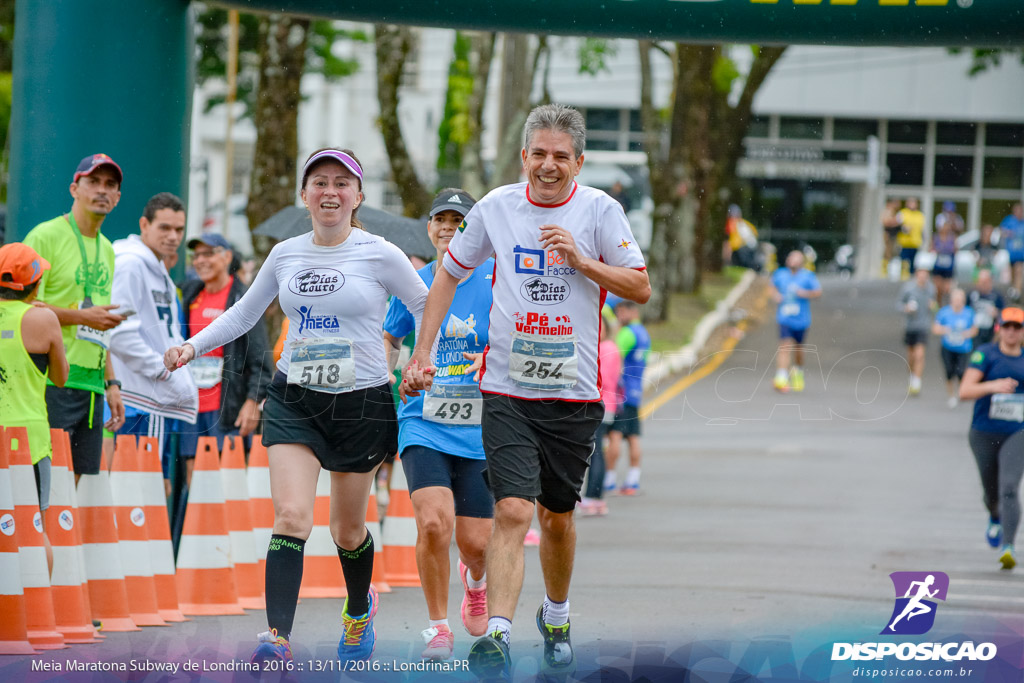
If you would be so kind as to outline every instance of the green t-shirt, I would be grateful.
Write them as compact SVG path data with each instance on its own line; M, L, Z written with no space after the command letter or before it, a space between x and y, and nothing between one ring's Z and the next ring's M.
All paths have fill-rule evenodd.
M87 284L93 306L110 304L112 280L114 269L114 250L109 240L101 234L96 238L82 236L86 264L82 258L82 250L68 216L62 215L38 225L25 237L24 243L33 248L50 263L51 268L43 274L36 298L55 307L77 309L86 297ZM105 349L97 344L77 339L78 325L62 326L64 346L71 370L65 387L88 390L101 394L104 390Z

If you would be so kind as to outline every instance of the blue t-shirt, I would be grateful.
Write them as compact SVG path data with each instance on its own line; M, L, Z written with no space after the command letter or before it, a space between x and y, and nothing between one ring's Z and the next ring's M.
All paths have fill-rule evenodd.
M942 343L943 348L958 353L966 353L971 351L973 347L973 339L964 337L964 333L974 325L974 310L966 306L958 313L950 306L945 306L938 311L935 318L936 323L950 329L949 333L943 336Z
M778 323L794 330L802 330L808 328L811 323L810 303L808 299L796 296L796 290L820 290L820 284L814 273L806 269L801 269L794 274L789 268L781 267L775 271L772 277L773 284L783 297L782 302L778 304L777 315Z
M992 411L993 395L987 395L975 401L972 427L980 431L998 433L1014 433L1024 427L1024 422L1015 419L1014 412L1019 416L1024 409L1013 405L1018 401L1024 403L1024 354L1017 356L1006 356L999 348L998 343L990 343L980 347L971 355L969 367L979 369L982 373L982 382L1009 377L1017 380L1018 384L1014 394L1000 396L994 400L1004 405L997 405L996 410Z
M471 363L463 357L463 352L482 353L487 345L489 312L491 307L494 260L489 259L474 271L470 278L458 285L451 305L442 322L435 361L437 369L434 384L475 384L471 375L464 374ZM475 459L484 459L480 426L445 425L423 419L423 392L419 397L412 397L398 407L399 432L399 453L412 445L424 446L451 455ZM400 300L392 298L383 325L383 330L394 337L401 338L415 331L415 323L412 315ZM434 262L417 271L425 284L430 287L434 278Z
M1012 213L1003 219L999 226L1001 234L1000 242L1009 252L1020 253L1024 252L1024 220L1017 219Z
M635 322L621 329L616 338L616 342L623 360L620 385L623 403L638 408L642 403L643 393L643 385L642 380L651 344L651 339L645 327L640 322Z

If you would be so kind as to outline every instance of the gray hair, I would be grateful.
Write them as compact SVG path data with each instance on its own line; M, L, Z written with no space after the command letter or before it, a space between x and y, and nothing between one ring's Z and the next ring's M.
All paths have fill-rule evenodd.
M586 128L584 118L578 110L564 105L552 103L538 106L531 111L524 126L524 149L528 149L533 136L537 131L546 130L568 133L572 137L574 153L577 158L583 154L586 136Z

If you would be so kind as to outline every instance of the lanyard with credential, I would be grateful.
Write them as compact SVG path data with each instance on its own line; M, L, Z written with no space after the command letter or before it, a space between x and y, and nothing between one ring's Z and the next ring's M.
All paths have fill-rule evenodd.
M91 294L92 289L91 284L91 277L92 273L87 258L83 237L72 213L68 212L65 216L77 240L84 268L85 277L84 288L84 300L88 307L92 305ZM100 234L97 230L95 241L94 264L99 264Z

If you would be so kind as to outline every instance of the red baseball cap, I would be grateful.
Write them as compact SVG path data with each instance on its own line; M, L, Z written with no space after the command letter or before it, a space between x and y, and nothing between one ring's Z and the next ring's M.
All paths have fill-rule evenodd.
M35 250L23 243L11 243L0 247L0 286L18 291L22 291L37 282L42 276L44 271L50 269L50 263L39 255Z
M89 175L98 168L105 165L113 168L117 176L118 184L123 183L123 174L121 168L112 158L105 154L101 153L97 153L86 157L82 159L77 168L73 178L73 182L77 182L80 177Z

